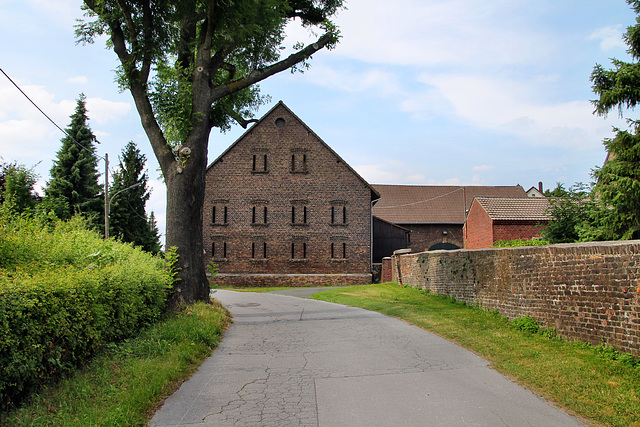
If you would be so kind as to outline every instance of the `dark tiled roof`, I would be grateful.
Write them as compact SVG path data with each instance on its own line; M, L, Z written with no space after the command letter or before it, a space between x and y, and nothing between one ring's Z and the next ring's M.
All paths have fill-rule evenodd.
M476 197L476 200L493 220L530 220L547 221L552 217L546 212L549 206L549 200L546 198L530 198L490 197Z
M374 206L373 213L377 217L396 224L464 224L466 215L465 211L469 209L475 196L528 197L522 186L421 186L399 185L371 185L380 194L381 198Z

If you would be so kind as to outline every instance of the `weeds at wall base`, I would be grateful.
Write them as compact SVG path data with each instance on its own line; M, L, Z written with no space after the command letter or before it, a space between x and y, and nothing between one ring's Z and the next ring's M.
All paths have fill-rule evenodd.
M460 306L482 311L502 320L507 323L514 329L530 335L538 335L551 340L562 341L562 338L558 336L556 328L549 328L541 326L538 321L529 316L515 318L510 320L505 316L501 315L498 309L485 310L480 306L476 304L469 304L463 301L458 301L454 295L439 295L433 294L428 288L418 289L423 294ZM640 360L627 353L622 353L610 346L602 345L595 346L591 344L580 341L572 341L571 343L578 348L592 350L593 354L606 361L617 361L627 366L640 370ZM408 285L402 285L403 288L410 289L416 289Z

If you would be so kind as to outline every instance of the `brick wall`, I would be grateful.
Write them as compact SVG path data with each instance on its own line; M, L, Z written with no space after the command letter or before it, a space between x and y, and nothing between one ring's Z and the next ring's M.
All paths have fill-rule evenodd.
M271 284L306 285L319 280L315 275L322 274L334 275L327 280L332 281L340 275L368 276L363 282L371 283L371 209L372 189L322 141L281 102L247 132L207 169L203 218L204 246L208 260L219 265L219 281L236 282L257 286L267 282Z
M475 201L472 205L467 217L464 227L464 247L468 249L473 249L484 248L493 246L494 239L493 230L493 222L485 210Z
M439 243L450 243L463 248L463 240L462 225L454 224L398 224L403 227L411 230L409 247L415 252L427 251L432 246Z
M528 240L534 238L539 237L544 229L544 225L539 221L526 221L522 220L514 221L497 220L493 222L493 237L494 241L491 246L496 242L502 240L510 240L519 239Z
M509 318L531 316L547 327L553 327L566 339L613 346L621 351L640 356L640 241L608 242L497 249L442 251L396 256L392 256L393 279L405 285L429 290L434 293L452 296L459 300L477 304L489 310L495 309Z

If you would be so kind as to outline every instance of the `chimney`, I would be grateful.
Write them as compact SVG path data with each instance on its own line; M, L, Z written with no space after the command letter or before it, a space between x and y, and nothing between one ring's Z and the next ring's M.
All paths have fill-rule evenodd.
M538 189L540 193L543 193L543 184L541 180L538 184Z

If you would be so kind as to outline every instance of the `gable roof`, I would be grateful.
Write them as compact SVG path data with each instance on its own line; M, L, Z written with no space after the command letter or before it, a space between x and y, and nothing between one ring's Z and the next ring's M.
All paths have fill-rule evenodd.
M381 198L374 206L373 211L374 215L387 221L398 224L463 224L466 218L466 214L475 196L497 196L526 198L527 194L520 185L512 186L423 186L401 185L374 185L375 190L380 194Z
M549 207L549 200L546 198L524 198L496 197L476 197L475 200L487 213L492 220L528 220L547 221L551 219L551 215L546 211Z
M239 143L257 127L266 120L266 118L279 108L283 108L289 113L311 134L344 165L361 181L371 190L371 199L374 203L380 198L380 194L365 180L346 162L321 138L303 121L290 109L281 100L248 129L233 143L207 167L207 171L230 151L235 146Z

